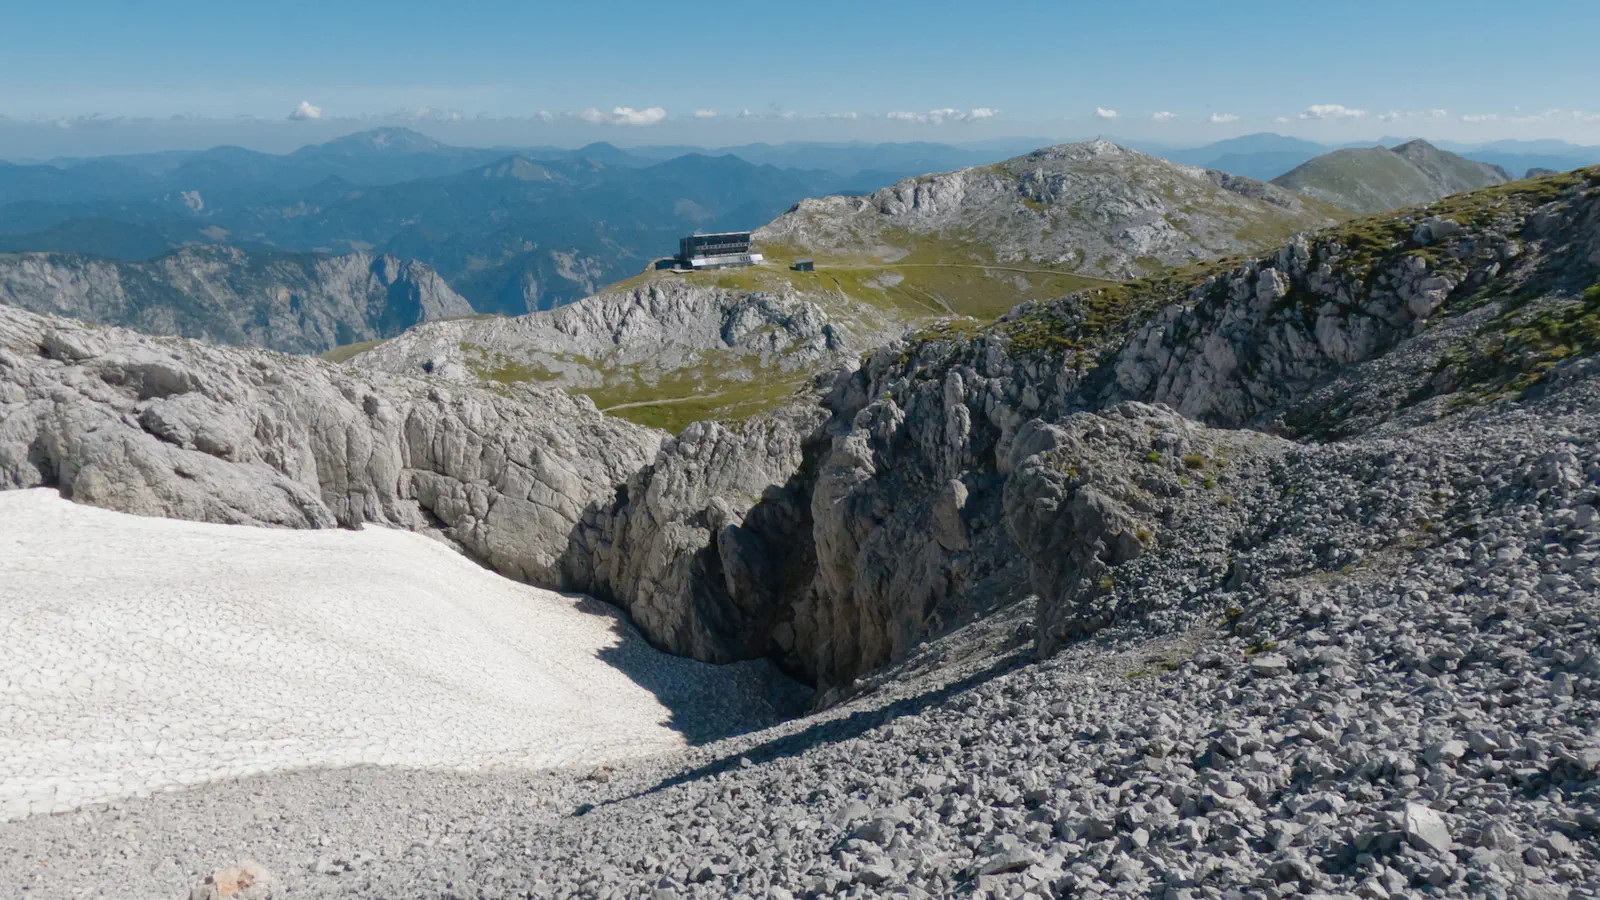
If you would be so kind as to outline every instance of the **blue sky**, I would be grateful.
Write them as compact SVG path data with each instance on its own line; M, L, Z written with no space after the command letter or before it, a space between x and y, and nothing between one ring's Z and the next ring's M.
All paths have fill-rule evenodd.
M1600 55L1592 51L1600 13L1596 0L1546 0L1522 6L1468 0L1357 0L1320 4L1252 0L1112 2L840 2L724 4L690 26L674 18L694 5L669 2L322 2L236 3L19 0L8 5L0 35L0 116L27 123L191 117L168 131L178 143L245 129L240 120L274 123L257 142L292 143L363 120L462 121L461 135L518 129L519 139L562 143L604 137L620 144L800 139L971 140L1018 134L1050 136L1106 133L1191 144L1265 129L1331 141L1410 133L1463 140L1545 136L1600 144Z

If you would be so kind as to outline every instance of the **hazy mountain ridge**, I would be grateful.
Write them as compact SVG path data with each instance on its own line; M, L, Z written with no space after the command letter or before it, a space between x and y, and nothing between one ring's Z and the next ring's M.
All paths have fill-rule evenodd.
M1198 147L1179 149L1154 153L1174 162L1218 170L1261 181L1268 181L1329 150L1316 142L1269 133L1259 133L1215 142Z
M828 172L756 165L732 156L685 155L661 162L633 156L606 144L553 153L543 160L513 153L450 147L401 128L357 134L280 157L227 147L186 158L148 160L154 174L124 162L104 164L130 176L132 187L115 197L90 184L82 195L51 186L81 170L105 168L94 161L63 170L47 166L16 167L0 175L0 197L16 200L0 207L0 249L93 252L124 259L144 259L188 243L220 243L301 252L378 251L421 260L433 267L480 311L516 314L558 306L639 271L650 259L671 253L679 236L693 231L756 227L805 196L846 188L848 180Z
M264 347L293 353L319 353L339 345L394 336L419 322L472 314L472 307L426 265L393 257L359 253L333 257L304 254L253 254L229 247L190 247L147 262L121 262L66 254L40 253L0 255L0 304L102 324L130 327L153 335L176 335L226 344Z
M1374 213L1425 203L1453 194L1511 181L1513 176L1501 168L1441 150L1424 141L1416 140L1391 148L1344 149L1320 156L1273 180L1272 184L1355 212Z

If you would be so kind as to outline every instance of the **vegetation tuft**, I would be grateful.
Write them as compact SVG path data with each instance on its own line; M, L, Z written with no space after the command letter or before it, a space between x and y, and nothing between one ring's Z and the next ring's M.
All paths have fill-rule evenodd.
M1485 324L1477 333L1445 354L1438 368L1463 395L1462 402L1482 402L1527 389L1563 360L1600 353L1600 284L1595 284L1574 300L1520 304Z

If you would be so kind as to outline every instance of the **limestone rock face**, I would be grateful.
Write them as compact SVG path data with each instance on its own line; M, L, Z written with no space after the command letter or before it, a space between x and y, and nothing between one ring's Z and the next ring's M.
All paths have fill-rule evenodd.
M255 254L228 247L189 247L147 262L123 262L56 253L26 253L0 258L0 304L102 324L119 325L150 334L175 335L297 353L319 353L338 345L392 336L419 322L472 314L471 306L426 265L392 256L362 253L325 257L302 254Z
M1035 419L1023 425L1011 447L1012 475L1005 484L1006 525L1030 563L1031 588L1039 598L1035 621L1036 645L1043 656L1055 652L1065 640L1095 632L1116 618L1117 568L1159 548L1169 533L1180 534L1190 545L1190 559L1195 545L1225 546L1244 527L1240 510L1231 510L1233 484L1292 448L1291 442L1253 432L1210 429L1160 407L1130 401L1097 413L1079 412L1054 425Z
M454 388L385 375L355 376L321 360L157 338L0 308L0 487L54 486L76 502L138 514L227 523L296 527L356 527L369 522L441 535L508 576L546 585L560 584L560 561L585 508L652 458L661 435L606 416L558 391L524 388L504 391Z
M1107 400L1140 398L1168 404L1186 416L1233 424L1243 424L1262 412L1286 404L1338 370L1380 354L1425 329L1431 316L1460 288L1475 290L1498 272L1508 241L1480 235L1464 238L1459 233L1434 245L1472 268L1429 266L1422 256L1406 256L1381 273L1372 286L1363 285L1355 273L1337 268L1348 251L1338 244L1314 246L1307 237L1297 237L1273 257L1254 261L1198 290L1189 303L1168 306L1151 317L1129 340L1114 362L1115 382L1102 396ZM1428 235L1449 233L1444 220L1425 226Z
M568 557L567 583L622 605L653 642L669 651L719 663L795 650L793 641L777 637L793 633L784 599L809 568L809 511L805 480L806 438L822 417L814 410L799 409L734 428L718 423L696 423L665 444L653 463L636 472L609 502L592 505L585 515Z

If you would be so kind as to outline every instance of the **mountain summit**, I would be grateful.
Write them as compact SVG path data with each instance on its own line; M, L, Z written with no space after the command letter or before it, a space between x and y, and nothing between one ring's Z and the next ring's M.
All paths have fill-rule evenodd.
M1503 183L1513 179L1504 169L1447 152L1419 139L1393 147L1347 148L1317 157L1270 182L1287 190L1357 212L1374 213L1430 202L1449 195Z
M946 244L953 257L985 257L996 264L1065 266L1084 276L1119 279L1194 260L1262 249L1297 231L1330 225L1341 216L1332 207L1250 179L1173 163L1104 141L1051 146L996 164L907 179L863 197L833 197L801 201L789 213L755 233L758 240L791 244L795 249L868 253L887 259L904 257L931 241Z

